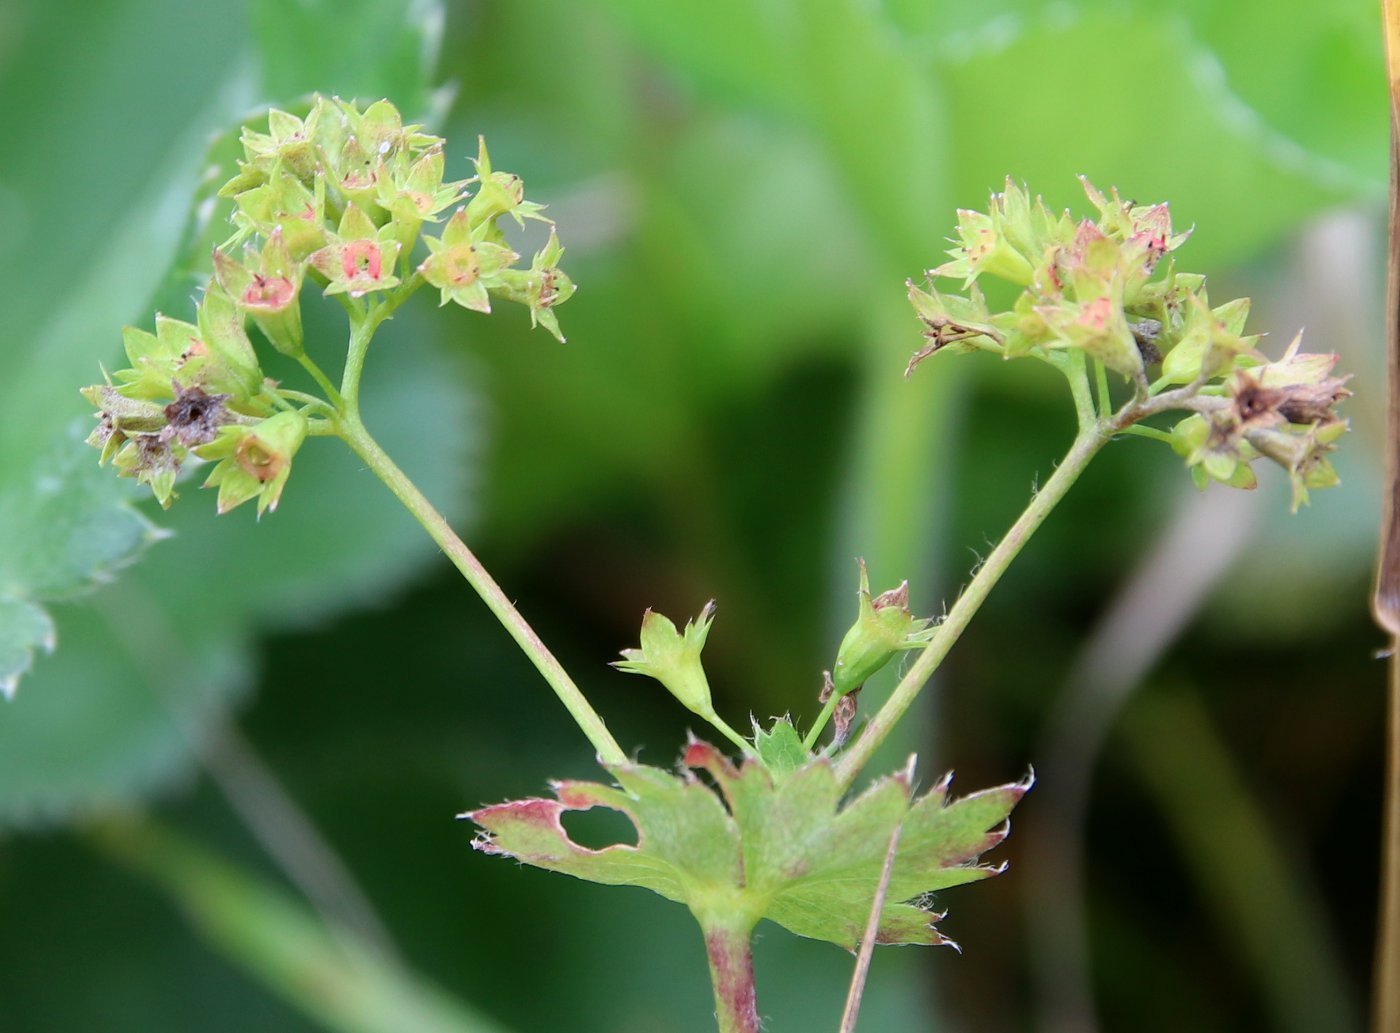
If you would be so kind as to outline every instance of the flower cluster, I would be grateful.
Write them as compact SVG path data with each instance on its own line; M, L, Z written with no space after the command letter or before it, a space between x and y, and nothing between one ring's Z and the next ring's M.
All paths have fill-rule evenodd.
M553 308L571 296L575 286L557 265L563 250L540 205L525 199L520 177L494 170L481 140L473 179L445 182L443 140L405 122L389 101L377 101L361 111L353 103L317 97L304 118L273 109L265 132L244 128L239 169L219 193L233 202L233 235L213 253L213 268L193 325L157 315L155 334L128 327L124 339L129 365L82 392L99 411L99 424L89 439L120 472L149 485L163 507L175 497L175 479L191 457L218 462L205 484L218 487L220 512L257 497L259 513L276 507L297 451L316 418L334 414L337 398L318 405L264 377L247 324L274 349L307 365L300 304L301 289L309 279L327 295L340 295L364 319L378 304L386 314L424 283L439 288L441 301L488 313L493 298L525 304L533 322L563 340ZM503 217L548 223L549 239L525 269L497 223ZM441 224L439 235L423 232Z
M1294 507L1306 501L1308 490L1338 483L1326 455L1347 427L1332 408L1349 395L1344 379L1330 376L1336 356L1299 353L1296 339L1283 359L1272 362L1257 350L1258 335L1244 335L1248 298L1211 306L1202 275L1178 271L1172 254L1190 234L1173 232L1167 204L1138 205L1081 181L1100 218L1075 221L1068 212L1054 214L1009 179L1003 193L993 195L987 212L959 211L958 235L947 262L929 272L926 288L908 284L910 300L924 327L926 343L911 359L907 373L931 355L947 351L989 351L1007 358L1035 356L1064 367L1067 356L1077 353L1123 376L1133 385L1134 399L1120 413L1112 431L1169 408L1192 412L1170 431L1172 446L1185 458L1198 485L1214 480L1238 487L1254 486L1250 462L1263 455L1287 469L1293 485ZM984 274L1022 288L1008 309L992 310L977 283ZM960 278L963 293L943 293L933 283L939 277Z

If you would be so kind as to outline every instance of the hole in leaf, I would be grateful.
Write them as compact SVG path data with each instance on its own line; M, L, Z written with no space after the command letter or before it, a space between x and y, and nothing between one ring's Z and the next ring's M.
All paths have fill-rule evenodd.
M579 846L595 850L619 844L635 846L638 841L637 831L629 819L621 812L602 807L594 807L588 810L566 811L561 815L561 821L571 840Z

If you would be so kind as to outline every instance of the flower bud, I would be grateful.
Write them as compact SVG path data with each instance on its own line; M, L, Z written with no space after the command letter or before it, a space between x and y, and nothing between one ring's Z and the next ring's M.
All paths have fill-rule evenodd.
M714 602L706 604L697 620L687 623L683 632L679 632L671 620L649 609L645 612L640 635L640 648L623 650L624 660L612 664L621 671L649 676L661 682L669 692L691 711L709 720L715 715L707 680L700 657L714 614Z
M881 669L899 652L922 647L934 636L933 620L913 617L908 610L908 581L872 599L865 562L860 560L859 612L857 620L842 640L831 676L835 692L840 695L856 690L871 676Z

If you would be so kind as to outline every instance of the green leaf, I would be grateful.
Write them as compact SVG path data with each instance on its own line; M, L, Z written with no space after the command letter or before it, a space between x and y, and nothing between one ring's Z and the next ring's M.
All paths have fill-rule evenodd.
M0 599L0 693L9 698L13 697L20 676L30 668L35 650L41 648L46 652L52 652L56 638L53 623L46 610L34 603L21 599Z
M115 584L58 612L59 651L38 665L14 701L0 708L0 825L61 818L70 812L131 801L186 772L197 756L201 730L219 719L251 681L251 637L265 627L297 628L348 606L381 601L438 556L431 542L388 492L335 439L313 439L303 447L278 511L259 521L247 510L216 517L212 492L197 491L199 470L165 518L173 534ZM423 312L400 311L380 342L395 358L377 368L365 400L367 423L429 496L456 520L462 519L470 477L471 398L419 319ZM82 469L109 484L124 487L108 469L98 470L94 451L74 443Z
M0 540L11 546L0 553L0 695L13 696L20 677L28 671L36 648L51 653L57 637L52 619L41 604L71 597L109 579L116 570L130 562L162 534L130 504L128 486L114 483L109 471L99 471L90 450L74 436L37 464L27 491L11 490L0 493Z
M238 152L236 131L209 140L213 127L234 125L253 103L247 65L253 56L241 7L195 7L172 0L134 0L104 19L34 2L17 22L14 59L0 67L0 84L33 100L23 121L0 125L0 140L13 155L0 196L13 246L0 261L0 272L26 284L6 312L12 364L0 386L0 406L7 414L0 483L0 690L12 691L19 676L34 665L14 703L0 709L0 824L131 799L187 769L200 732L249 681L248 638L259 624L303 620L382 596L435 554L385 491L361 479L364 505L345 504L363 470L348 455L300 460L282 511L259 527L239 519L216 520L209 499L187 497L168 518L179 535L112 590L49 617L42 605L81 594L135 557L161 534L130 502L135 493L69 432L90 417L77 393L120 348L122 322L149 324L152 292L168 312L189 317L189 297L207 271L209 246L228 234L211 197ZM467 395L419 332L367 390L368 418L428 492L456 518L466 493ZM415 0L406 4L340 5L330 23L348 32L391 16L372 49L323 29L318 34L360 77L340 79L347 91L394 92L419 112L428 106L428 74L441 5ZM259 41L267 82L324 69L285 38ZM155 37L169 45L159 79L129 75L129 58ZM429 435L420 421L392 412L395 404L437 413ZM95 182L92 160L56 161L78 141L101 165ZM71 98L101 94L108 114L71 105ZM57 48L97 56L75 65L51 61ZM58 657L33 663L57 638ZM110 109L141 113L138 118L111 120ZM213 59L207 39L222 41Z
M914 801L907 775L884 777L842 808L842 791L827 760L810 761L777 783L761 763L749 761L737 768L709 744L694 742L683 756L686 767L703 769L718 786L719 795L693 776L678 777L651 767L624 765L606 767L619 786L566 781L555 786L557 800L529 799L487 807L464 815L485 830L473 844L479 849L594 882L643 886L698 911L731 910L768 918L798 934L853 949L863 932L893 829L904 823L878 937L879 943L948 943L932 926L939 918L923 896L928 892L984 878L1003 869L978 864L979 856L1006 837L1008 814L1029 787L1029 779L949 802L947 778ZM589 849L572 842L560 821L563 813L597 806L623 812L638 830L638 844Z
M1175 222L1183 227L1195 224L1212 231L1182 248L1181 259L1192 267L1210 269L1246 258L1293 229L1307 215L1346 201L1381 195L1384 119L1374 125L1370 166L1352 161L1349 154L1316 135L1317 149L1310 149L1276 131L1234 92L1216 53L1192 33L1184 20L1158 8L1107 5L1092 18L1062 19L1047 13L1028 13L1008 21L1005 33L985 35L982 47L946 47L937 65L946 84L951 137L960 142L955 170L958 202L979 206L989 190L1000 190L1005 175L1037 185L1053 208L1081 206L1075 175L1082 173L1104 189L1114 185L1143 204L1169 200ZM1275 72L1290 66L1255 40L1241 41ZM1151 124L1150 146L1122 126ZM996 124L996 139L1011 146L988 146L987 125ZM1063 88L1047 92L1036 84L1063 80ZM1374 70L1377 83L1382 73L1378 58Z
M754 743L759 757L775 781L780 781L811 760L811 755L804 747L800 736L788 716L774 720L771 730L765 731L755 724L754 733Z
M410 118L423 114L431 103L429 84L438 53L444 19L443 5L437 0L301 0L293 4L272 0L253 0L252 22L262 66L264 86L268 96L286 101L311 91L368 101L389 98Z

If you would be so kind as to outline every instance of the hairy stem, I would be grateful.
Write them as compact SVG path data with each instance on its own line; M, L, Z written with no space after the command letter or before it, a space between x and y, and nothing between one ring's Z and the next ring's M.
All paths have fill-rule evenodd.
M1072 486L1092 458L1110 439L1117 428L1112 424L1096 424L1081 429L1064 459L973 577L937 629L935 635L918 655L891 695L836 766L839 784L848 786L897 724L1005 571L1033 533Z
M718 908L716 912L697 914L705 939L706 952L715 998L718 1033L760 1033L760 1024L757 1012L751 941L754 920L746 915L724 913Z
M350 407L340 420L341 435L351 448L386 485L427 531L514 639L554 691L591 743L602 761L615 764L627 762L627 757L581 691L488 572L442 516L368 433L353 403L353 393L346 392ZM357 387L357 380L347 384Z

